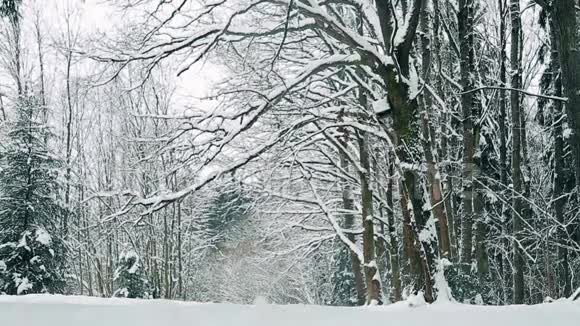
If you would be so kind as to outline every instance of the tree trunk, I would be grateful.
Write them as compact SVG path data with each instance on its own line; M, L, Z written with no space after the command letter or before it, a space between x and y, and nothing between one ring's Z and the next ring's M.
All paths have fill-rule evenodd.
M514 261L513 266L514 270L513 291L513 304L522 304L524 301L524 259L521 245L523 226L523 209L521 199L523 187L522 183L521 160L521 140L520 95L518 91L512 90L510 93L510 101L512 113L512 168L513 190L513 232L514 238L513 245ZM522 75L520 57L520 44L521 26L520 7L519 0L511 0L510 5L510 14L512 26L510 62L511 60L511 74L512 78L511 85L512 89L520 89Z
M386 232L388 232L388 224L385 219L385 208L383 202L381 201L378 206L380 226L376 236L376 258L379 271L383 274L380 274L381 280L381 284L383 288L386 281L384 278L384 273L388 270L389 266L388 262L389 260L389 256L387 248L388 242L386 236ZM375 183L376 195L380 198L384 198L386 197L383 190L384 188L378 186L378 183L382 183L381 177L379 171L376 158L372 156L372 163ZM392 210L392 205L387 208ZM378 153L378 148L375 149Z
M509 165L507 151L508 130L506 125L507 121L507 110L506 91L502 88L499 92L499 118L498 123L499 127L500 145L499 151L500 155L499 161L500 183L496 189L507 198L508 180L508 169ZM500 43L500 87L507 87L507 71L506 62L507 56L506 49L507 45L506 28L506 21L507 5L506 0L498 0L500 27L499 25ZM502 240L502 244L503 252L509 252L509 241L507 236L509 232L508 222L510 218L509 212L506 203L502 202L500 205L502 226L501 227L502 237L507 240ZM497 257L500 267L500 272L505 282L502 287L504 289L510 287L512 283L511 278L511 273L507 260L509 257L501 252ZM504 290L504 303L507 303L509 296L508 291Z
M474 183L474 175L478 172L478 168L475 163L474 158L476 148L475 123L478 113L477 95L472 92L468 92L461 95L461 101L463 124L463 170L462 175L463 179L462 200L463 215L461 222L461 251L460 260L464 267L464 272L469 273L470 268L472 261L472 245L474 214L474 198L475 194ZM476 73L475 65L474 32L474 15L475 5L473 0L459 0L458 24L459 28L461 84L464 92L475 88L474 74Z
M483 218L483 216L479 215L476 221L475 248L475 254L477 271L479 283L483 286L489 271L489 265L486 245L488 227ZM484 209L484 200L481 187L475 186L474 189L475 190L474 205L475 210L482 212Z
M363 244L363 254L364 260L363 264L364 270L365 280L367 291L366 304L371 305L382 304L383 299L380 273L378 269L375 252L375 236L373 210L373 196L370 184L371 176L371 170L368 139L368 135L364 133L358 136L361 167L365 170L360 175L362 202ZM361 101L364 106L366 100ZM360 98L364 98L363 94Z
M452 178L448 176L452 173L452 168L448 166L441 167L440 172L446 173L447 177L441 181L445 211L447 219L447 223L449 243L449 253L448 258L454 260L457 251L456 238L454 230L454 219L455 219L452 202L453 186ZM444 87L445 83L441 75L443 69L442 50L442 44L440 35L441 25L441 20L439 0L433 0L433 11L435 14L433 29L434 27L433 47L436 60L436 66L439 68L435 78L435 83L437 87L438 94L444 94ZM449 160L449 152L450 136L447 129L450 122L448 109L440 113L439 125L441 126L440 134L437 139L440 139L440 145L438 149L438 156L440 161ZM435 132L432 132L431 137L435 140Z
M431 207L432 212L439 226L439 251L441 256L447 258L451 257L451 250L447 216L442 189L439 167L435 156L437 152L433 141L434 137L434 131L431 122L431 113L433 102L430 94L427 91L423 96L424 103L421 116L423 139L423 145L427 167L427 180L430 191ZM430 10L425 9L422 14L421 22L422 38L421 46L422 50L422 56L423 78L426 84L430 84L430 69L432 58L431 52L430 35L432 34L431 19L432 14Z
M45 73L44 62L43 38L41 33L40 18L40 14L36 12L35 29L35 33L37 44L38 55L39 71L40 95L39 95L41 102L43 114L43 123L46 124L48 123L48 110L45 91ZM48 143L48 133L44 140L45 144Z
M391 209L387 212L389 240L390 244L390 259L392 283L391 302L397 302L402 300L402 293L400 269L400 265L397 232L395 225L393 198L393 180L394 174L393 163L389 161L389 175L386 198L387 204Z
M405 269L405 274L409 276L417 283L413 285L417 288L423 287L421 271L421 258L419 254L417 241L412 227L413 211L412 204L410 200L408 192L406 192L404 183L402 180L398 185L401 209L403 218L403 240L405 256L408 261L408 268Z
M171 299L171 293L170 272L170 261L169 236L169 229L168 225L167 216L169 210L168 209L162 212L163 216L163 273L164 295L164 299Z
M68 226L70 211L71 176L72 140L72 116L73 112L70 79L71 79L72 57L72 52L69 50L66 57L66 88L67 110L66 119L67 117L66 128L66 158L65 162L66 166L65 179L65 201L63 219L63 229L62 233L65 240L68 235Z
M182 245L182 217L181 200L177 204L177 210L178 208L177 215L177 238L178 272L178 292L181 299L185 301L185 295L183 283L183 268Z
M436 269L435 262L438 255L436 233L431 236L418 236L425 232L435 232L435 230L426 230L430 221L431 215L429 210L424 210L426 200L430 200L423 193L424 185L419 177L420 171L416 170L424 161L424 154L422 146L415 144L421 133L421 121L418 108L417 94L411 94L410 83L403 79L409 79L414 67L411 61L410 54L418 25L425 1L421 0L413 0L412 10L408 15L405 34L402 41L397 44L391 44L393 8L388 0L377 0L376 4L377 10L384 14L379 16L385 48L396 56L397 65L380 66L380 70L387 92L387 100L392 116L394 133L396 138L394 142L396 155L399 160L402 180L401 199L405 223L410 225L413 234L415 255L419 257L421 266L419 284L424 293L425 301L432 302L436 297L434 282ZM406 239L411 235L405 234Z
M22 74L22 53L21 34L22 30L21 23L21 16L19 12L9 16L9 20L13 39L13 44L14 48L12 49L14 58L12 58L13 62L13 77L15 81L17 88L17 92L18 96L24 95L24 82Z
M556 282L558 290L557 295L561 297L570 297L572 290L568 262L568 250L565 246L564 240L566 236L566 230L564 226L564 214L566 207L566 200L564 196L564 145L562 121L564 115L562 101L555 101L552 114L553 128L552 133L554 140L554 168L553 191L553 206L555 218L559 225L558 229L556 242L557 246ZM550 17L550 26L552 47L551 52L551 61L553 84L554 96L562 97L562 79L560 73L560 61L558 48L555 21L555 17Z
M348 247L351 264L355 282L355 289L357 297L357 305L362 305L366 302L365 283L362 271L362 263L359 259L359 256ZM348 183L348 181L343 181L342 185L342 204L345 211L351 212L355 209L353 195L351 187ZM344 228L348 230L354 229L355 221L355 216L351 213L346 213L344 217ZM349 172L349 164L347 155L340 150L340 161L341 167L345 172ZM343 148L347 148L347 144L350 138L347 130L343 128L341 131L342 136L340 140L339 140ZM348 232L347 237L352 243L356 244L357 240L355 234Z
M577 13L575 6L576 0L557 0L553 1L554 16L562 77L562 83L564 95L569 99L566 105L566 109L569 125L572 130L571 140L575 161L575 169L577 193L580 193L580 53L578 46L580 39L578 35L578 25L576 17Z

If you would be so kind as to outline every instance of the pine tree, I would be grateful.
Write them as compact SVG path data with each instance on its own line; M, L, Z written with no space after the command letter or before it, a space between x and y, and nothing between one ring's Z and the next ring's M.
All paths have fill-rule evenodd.
M137 253L131 249L122 253L119 260L119 266L116 271L114 278L117 288L114 294L115 297L134 298L148 299L152 297L148 281L145 277L140 263L140 259Z
M61 240L53 236L58 218L63 211L58 202L59 187L57 182L58 170L60 162L50 154L44 141L48 132L45 126L38 122L43 109L35 97L21 97L16 106L17 116L8 133L0 157L0 291L9 294L44 293L62 293L64 288L64 246Z
M11 17L18 15L19 6L21 5L21 0L0 0L0 16L4 16Z
M343 306L356 306L358 303L357 294L355 290L355 278L351 267L352 267L351 257L347 248L343 245L339 243L338 249L333 258L333 262L334 272L332 276L332 305Z
M56 255L52 238L48 232L40 227L32 230L27 230L21 233L18 242L12 242L4 243L0 248L0 283L1 291L7 294L16 295L35 293L63 293L64 281L62 270Z
M232 183L218 188L219 194L210 204L204 215L205 215L204 229L208 238L210 243L215 246L223 245L228 240L228 231L248 216L248 211L252 203L252 201L239 186L232 182Z

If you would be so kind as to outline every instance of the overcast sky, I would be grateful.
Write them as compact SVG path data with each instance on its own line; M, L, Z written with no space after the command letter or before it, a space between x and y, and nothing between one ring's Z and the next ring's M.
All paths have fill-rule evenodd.
M66 15L70 12L71 20L71 29L81 39L103 39L110 36L124 25L131 22L131 17L124 16L122 11L114 5L120 3L110 0L24 0L23 17L23 32L22 41L24 50L25 72L32 80L38 79L38 54L34 26L37 14L40 18L45 49L44 58L51 70L46 72L47 86L48 93L63 86L64 64L53 64L59 55L57 49L52 46L62 41L66 34ZM214 84L223 79L223 72L216 66L206 62L201 62L180 77L176 76L176 71L168 70L168 75L172 77L176 87L175 102L180 106L199 106L211 108L216 103L209 101L199 101L194 99L210 96ZM5 72L0 75L0 92L7 94L14 94L15 89L11 79ZM77 63L73 69L73 75L82 75L87 68L81 63ZM82 49L83 40L76 46ZM176 108L176 112L183 109Z

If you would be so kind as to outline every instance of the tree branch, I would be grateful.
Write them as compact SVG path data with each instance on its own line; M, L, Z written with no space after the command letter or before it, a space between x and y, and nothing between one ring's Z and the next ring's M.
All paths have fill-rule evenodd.
M511 88L507 87L489 86L485 86L473 89L463 92L462 92L454 94L458 96L462 95L476 92L486 90L500 90L515 91L525 95L557 101L568 102L568 98L555 96L554 96L532 93L524 90Z

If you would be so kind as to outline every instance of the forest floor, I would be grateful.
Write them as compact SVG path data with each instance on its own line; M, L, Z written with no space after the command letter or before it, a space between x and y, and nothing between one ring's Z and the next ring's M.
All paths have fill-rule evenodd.
M504 306L500 307L474 306L452 303L411 306L407 301L388 306L349 308L296 305L271 305L267 304L249 305L219 304L202 304L157 300L106 299L100 298L32 295L16 297L0 296L0 325L40 326L102 326L130 325L149 326L207 326L352 326L357 325L422 326L433 325L456 326L556 326L579 325L580 317L580 302L563 301L533 306Z

